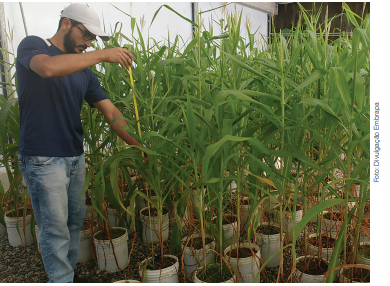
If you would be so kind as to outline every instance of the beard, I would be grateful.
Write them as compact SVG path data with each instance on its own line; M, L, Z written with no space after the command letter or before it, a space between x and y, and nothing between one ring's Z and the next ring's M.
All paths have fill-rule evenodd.
M70 29L64 36L64 46L68 54L69 53L73 54L82 53L77 51L76 52L76 48L83 48L84 50L88 47L85 45L76 45L76 42L71 37L71 33L72 29Z

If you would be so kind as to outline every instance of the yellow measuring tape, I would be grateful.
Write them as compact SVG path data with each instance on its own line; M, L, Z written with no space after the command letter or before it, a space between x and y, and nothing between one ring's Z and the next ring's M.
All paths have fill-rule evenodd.
M129 69L130 83L133 89L133 98L135 110L136 117L138 130L139 134L139 135L142 139L142 136L140 126L138 110L137 105L136 96L134 94L134 85L133 80L131 67L129 67Z

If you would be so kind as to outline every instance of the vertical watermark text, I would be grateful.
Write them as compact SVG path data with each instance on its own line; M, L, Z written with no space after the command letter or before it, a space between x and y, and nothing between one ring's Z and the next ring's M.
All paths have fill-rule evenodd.
M381 149L380 146L379 125L379 115L380 111L379 102L375 102L374 124L373 128L374 132L374 143L375 141L374 147L375 145L374 152L373 165L375 169L374 170L374 175L373 182L379 182L379 178L380 158L380 153L379 153Z

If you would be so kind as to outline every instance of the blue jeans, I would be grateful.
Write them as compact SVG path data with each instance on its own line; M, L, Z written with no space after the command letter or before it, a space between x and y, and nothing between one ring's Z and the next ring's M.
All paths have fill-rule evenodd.
M85 217L85 198L82 194L85 177L85 158L83 153L81 156L71 157L48 157L19 155L18 158L21 171L28 188L28 192L32 203L34 214L39 230L39 237L41 254L46 272L49 278L48 283L73 282L74 272L76 268L77 259L80 243L80 236Z

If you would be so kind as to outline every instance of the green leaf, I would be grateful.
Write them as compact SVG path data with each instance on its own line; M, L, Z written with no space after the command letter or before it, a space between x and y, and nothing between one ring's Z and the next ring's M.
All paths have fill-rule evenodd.
M163 5L161 6L160 6L158 10L155 13L152 19L150 26L151 26L154 20L162 7L164 7L170 10L176 14L180 17L193 25L193 26L198 27L198 25L189 19L185 17L179 13L177 12L169 6L167 5Z
M336 84L342 98L343 102L345 106L344 111L345 109L348 113L348 108L346 107L349 107L351 103L351 99L345 72L342 67L334 67L330 69L335 73L335 74L334 78L336 82Z
M322 69L318 69L311 73L301 84L297 86L293 92L300 90L311 84L320 79L325 75L329 73L328 72L326 69L320 68Z
M306 104L310 106L318 106L318 105L322 108L328 113L333 116L339 121L341 122L341 121L337 116L335 113L324 100L322 100L315 98L306 98L299 102L301 104Z
M196 119L194 113L194 112L190 98L188 96L187 101L187 128L188 136L190 141L191 149L191 153L195 151L194 150L196 147L196 140L197 136L196 127Z
M337 237L336 241L330 260L328 264L328 271L329 271L333 269L339 265L339 259L342 249L343 249L346 226L346 225L351 223L352 218L352 214L350 213L349 212L348 217L348 218L344 220L339 233ZM325 281L328 283L332 283L335 279L337 272L338 271L332 271Z
M251 145L259 150L259 152L266 154L269 154L269 150L258 140L255 138L244 137L240 137L229 135L225 135L222 139L215 143L207 147L206 150L203 163L203 171L206 181L208 178L209 174L208 170L209 164L211 158L223 145L226 141L241 142L248 141Z
M332 199L330 200L326 200L322 202L319 204L314 205L303 217L301 221L297 224L294 231L295 231L295 240L298 236L298 235L303 229L313 218L326 209L341 203L345 202L345 199ZM296 241L292 241L294 245Z

